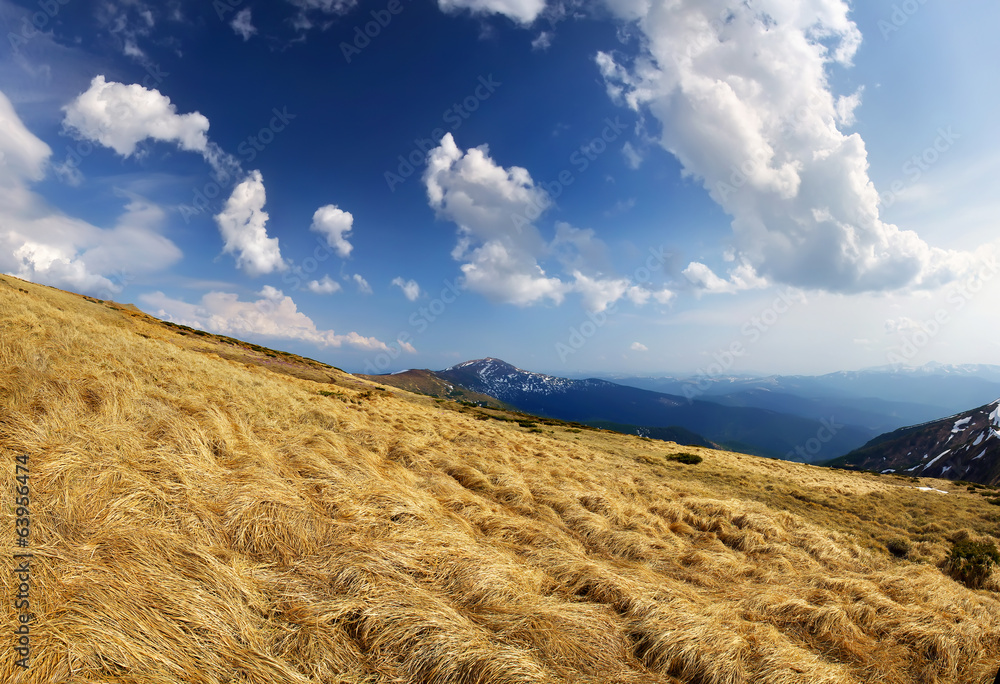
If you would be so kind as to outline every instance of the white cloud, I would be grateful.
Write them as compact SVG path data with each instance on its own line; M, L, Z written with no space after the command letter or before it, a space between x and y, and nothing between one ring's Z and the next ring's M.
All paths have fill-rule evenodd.
M712 294L725 293L731 294L745 290L765 288L769 285L768 281L758 275L753 267L744 260L729 271L729 280L724 280L717 275L706 265L699 262L691 262L682 272L697 290Z
M594 271L605 259L606 246L590 229L578 229L564 222L557 222L555 239L547 243L533 222L553 203L546 192L535 184L527 170L516 166L505 168L493 162L486 144L462 152L448 133L430 154L424 178L430 205L440 217L458 224L459 238L451 256L462 262L463 286L497 302L525 306L543 303L561 304L569 293L578 292L587 310L602 311L623 297L640 306L654 296L664 304L670 299L666 294L649 292L625 278L607 278ZM539 261L545 257L554 257L565 269L572 282L546 273Z
M532 50L546 51L551 45L553 32L543 31L538 34L538 35L531 43Z
M358 290L362 294L373 294L373 291L366 279L359 274L352 274L351 279L355 284Z
M324 275L322 279L310 281L307 285L307 289L312 292L318 294L332 294L341 290L340 284L333 280L328 275Z
M528 247L536 245L542 241L532 222L552 203L544 189L536 186L527 170L516 166L505 168L496 164L489 155L487 144L463 152L457 146L451 134L447 133L429 155L426 169L423 177L431 207L435 209L439 216L457 223L464 236L484 241L499 239L517 240Z
M584 305L587 310L594 312L599 312L603 311L623 297L629 292L631 284L627 278L613 279L591 278L576 270L573 274L575 279L574 290L581 293ZM631 298L634 303L638 300L646 301L637 293Z
M839 97L836 102L836 116L839 123L845 126L851 126L856 122L855 111L859 105L860 107L864 87L860 86L856 92L850 95Z
M82 139L93 141L110 148L125 158L143 154L139 144L149 140L176 144L180 149L201 154L219 178L226 180L241 172L239 161L208 140L209 120L200 113L177 114L176 108L168 98L155 89L149 89L137 84L126 85L116 82L107 82L102 74L94 77L88 89L63 108L65 129ZM79 181L79 172L74 169L69 178L70 182Z
M356 0L288 0L291 4L303 10L315 10L327 14L343 14L347 12L356 5Z
M288 267L281 257L277 238L269 238L266 229L268 214L262 210L266 201L265 190L260 172L255 170L243 181L236 186L222 211L214 217L225 243L224 252L236 254L236 266L251 276L261 275L284 270Z
M236 34L242 37L244 41L248 41L253 35L257 33L257 29L252 25L251 9L247 7L238 12L229 24Z
M455 259L466 262L462 267L465 286L496 301L524 306L547 300L560 304L568 287L557 278L547 276L537 260L547 247L533 222L551 202L544 190L536 186L527 170L517 166L506 169L494 163L485 145L462 152L449 132L443 137L439 146L431 151L423 178L426 186L430 205L440 217L456 223L459 228L459 241L452 253Z
M108 298L119 292L132 276L129 272L138 263L148 273L170 266L182 256L180 250L159 232L164 220L164 212L160 207L138 196L130 195L124 211L112 228L102 229L62 213L51 207L29 187L30 183L43 179L52 150L26 128L5 94L0 91L0 270L31 281Z
M643 158L639 152L630 142L626 141L622 148L622 153L628 167L634 170L638 169L641 165Z
M176 143L183 150L205 153L208 143L207 133L209 126L209 119L197 112L179 115L169 98L154 90L149 90L137 84L127 85L115 82L108 83L102 74L92 80L90 88L65 107L64 125L86 139L94 141L112 149L124 158L134 154L139 143L147 139Z
M522 306L527 306L548 300L555 304L561 304L570 287L557 278L546 276L545 272L533 259L525 260L514 254L500 241L490 241L467 254L469 262L461 266L466 287L495 301Z
M357 5L357 0L288 0L288 2L300 10L290 21L296 30L305 31L313 28L314 24L309 15L310 12L317 12L323 15L343 15L352 10ZM329 20L321 21L321 26L324 30L332 24Z
M310 318L298 310L293 300L281 291L266 285L258 294L259 299L250 302L240 301L238 294L215 291L206 293L197 305L168 297L160 291L141 296L140 300L157 316L178 323L230 336L256 335L285 339L301 340L325 347L341 347L345 345L368 351L388 351L388 346L374 337L365 337L355 332L339 334L331 330L320 330Z
M545 8L545 0L438 0L438 5L441 10L447 12L456 12L468 9L472 14L501 14L520 24L525 25L531 24Z
M969 256L931 247L915 234L879 220L878 194L867 174L867 148L859 135L840 132L838 123L848 124L860 99L860 91L838 101L830 91L827 70L831 64L849 65L862 38L843 0L769 0L765 8L720 0L679 0L669 3L641 3L630 0L604 0L618 18L634 23L642 33L642 52L631 62L600 52L596 58L607 85L609 96L643 114L648 112L662 123L660 144L679 159L686 174L700 179L714 200L730 214L738 252L761 277L776 282L840 292L877 291L916 286L933 287L951 279L969 260ZM722 288L696 265L693 273L704 282Z
M648 347L638 342L634 342L629 346L632 351L644 352L648 351Z
M332 204L318 208L314 214L310 230L317 232L325 236L328 245L335 250L340 257L347 258L354 247L347 240L353 225L353 217L351 213L342 210Z
M416 301L420 295L420 289L418 284L414 279L405 280L401 277L396 277L391 282L392 285L398 286L409 301Z

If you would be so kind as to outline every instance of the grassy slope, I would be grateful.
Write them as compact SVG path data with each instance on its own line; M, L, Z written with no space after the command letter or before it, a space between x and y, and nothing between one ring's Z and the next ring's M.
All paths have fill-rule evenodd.
M943 495L915 490L907 479L844 472L688 447L706 460L698 466L680 465L665 458L683 449L672 444L554 426L541 433L481 417L482 412L405 393L376 392L337 370L294 361L324 378L304 379L282 366L266 369L241 351L222 359L206 336L180 335L150 318L0 276L0 468L5 492L12 492L15 455L28 454L31 466L34 633L32 670L21 674L13 665L11 629L0 634L0 682L136 683L535 682L883 683L991 681L1000 657L1000 608L995 577L980 591L967 590L936 569L955 533L983 535L996 530L996 509L964 491ZM898 535L912 539L911 560L894 560L882 543ZM3 529L13 536L14 516L10 503L2 507ZM3 596L14 595L13 574L0 569ZM15 619L12 600L2 601L3 625ZM334 383L339 396L320 396Z
M360 375L357 376L378 383L412 392L437 398L441 397L455 400L481 404L485 406L496 408L510 408L509 406L491 396L458 387L439 378L432 371L424 369L418 370L413 369L390 375Z

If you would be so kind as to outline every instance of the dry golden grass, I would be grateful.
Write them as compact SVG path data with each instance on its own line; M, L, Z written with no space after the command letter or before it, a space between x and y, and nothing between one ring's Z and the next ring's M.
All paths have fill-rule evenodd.
M695 682L703 684L981 683L991 681L1000 660L1000 586L992 577L985 590L971 591L939 570L951 538L992 536L997 510L971 494L919 492L905 479L840 472L605 433L552 429L540 434L401 392L365 392L362 383L334 370L324 371L337 387L196 351L190 342L146 317L0 276L0 468L6 493L13 490L15 456L28 454L31 468L33 581L32 669L14 666L12 629L0 635L0 682L145 683L584 683ZM3 625L15 621L15 575L0 567ZM899 536L913 542L908 559L890 557L883 543ZM705 461L692 467L664 459L681 451L697 451ZM1 528L13 538L14 509L6 503Z

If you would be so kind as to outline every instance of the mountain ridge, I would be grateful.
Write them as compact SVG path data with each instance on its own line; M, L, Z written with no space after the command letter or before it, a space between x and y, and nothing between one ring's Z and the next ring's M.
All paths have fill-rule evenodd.
M860 448L828 464L834 466L866 469L881 472L896 472L966 481L990 485L1000 484L1000 398L982 406L935 420L903 428L878 436Z

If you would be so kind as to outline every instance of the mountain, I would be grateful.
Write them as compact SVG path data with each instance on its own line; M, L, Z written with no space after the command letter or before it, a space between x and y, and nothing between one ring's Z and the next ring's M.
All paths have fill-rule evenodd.
M489 395L473 391L451 383L428 370L409 369L386 376L356 375L359 377L381 382L408 391L433 397L469 402L485 407L498 408L510 408L506 404Z
M1000 573L970 576L948 558L997 541L996 508L962 487L945 495L919 489L908 478L833 470L548 423L526 428L517 414L423 396L352 376L328 364L256 344L161 321L113 302L87 298L0 275L0 483L8 552L0 578L5 630L0 682L26 684L83 682L236 684L679 684L689 682L776 684L975 683L991 681L1000 657ZM920 485L949 490L947 481L924 479Z
M919 425L904 428L879 436L859 449L833 461L829 465L887 472L899 472L925 477L947 478L993 485L1000 484L1000 399L991 403L969 411Z
M724 406L710 401L698 400L690 401L684 397L639 389L599 379L571 379L525 371L496 358L486 358L462 363L435 373L437 377L472 391L491 396L528 413L581 422L603 421L653 428L678 426L694 432L723 447L763 456L811 462L825 460L847 452L863 444L878 433L874 430L842 422L835 413L818 420L752 407Z
M919 367L886 366L814 376L772 376L610 377L614 382L648 390L707 400L725 404L765 408L810 418L836 415L846 422L859 425L881 432L924 422L983 404L1000 395L1000 366L979 364L951 365L929 363Z

